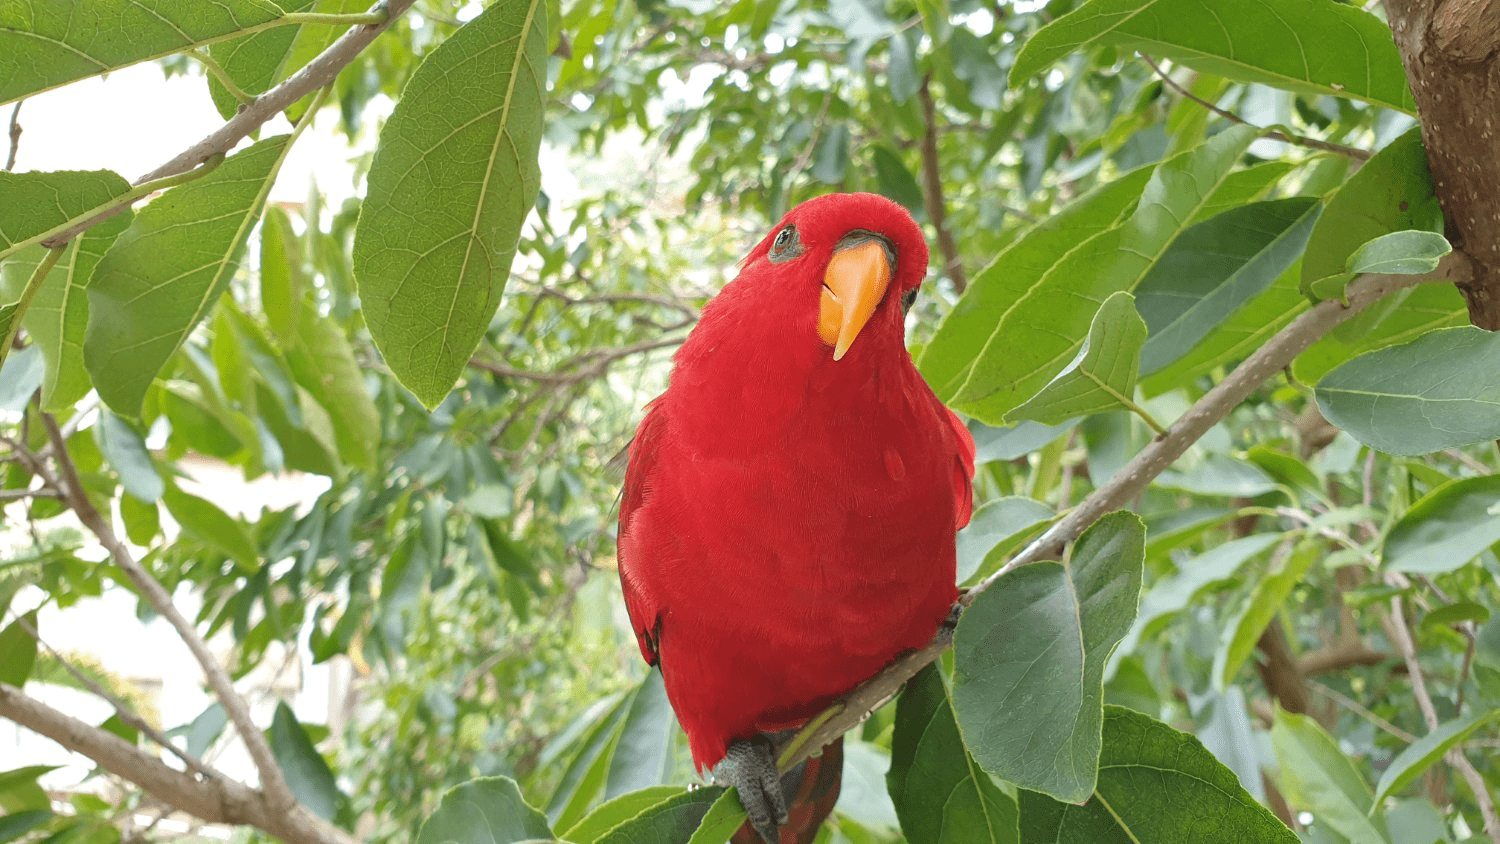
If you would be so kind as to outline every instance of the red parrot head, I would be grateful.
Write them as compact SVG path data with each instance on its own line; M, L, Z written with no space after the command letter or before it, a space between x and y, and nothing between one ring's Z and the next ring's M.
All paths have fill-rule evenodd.
M865 193L829 194L804 202L786 214L779 224L752 250L743 263L741 277L768 277L784 288L781 293L804 307L802 315L815 314L816 336L831 349L833 360L841 360L878 311L884 315L879 332L901 336L902 318L925 274L929 254L920 230L904 207L880 195ZM807 319L796 319L799 328L805 328ZM817 304L807 308L810 299Z

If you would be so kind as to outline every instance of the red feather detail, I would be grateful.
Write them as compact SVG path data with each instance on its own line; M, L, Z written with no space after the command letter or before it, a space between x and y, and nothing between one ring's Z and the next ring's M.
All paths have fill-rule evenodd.
M974 447L967 430L924 383L905 348L901 294L919 285L929 262L920 231L901 207L876 195L827 196L797 207L747 258L740 273L705 309L700 322L679 352L668 390L653 403L632 444L621 508L619 564L627 608L645 660L661 665L668 694L700 770L721 761L731 740L799 726L901 653L927 645L956 599L954 533L971 515ZM886 295L843 359L836 362L816 331L823 272L838 240L854 229L877 233L888 240L898 257ZM775 265L766 257L774 236L784 225L795 225L804 253Z

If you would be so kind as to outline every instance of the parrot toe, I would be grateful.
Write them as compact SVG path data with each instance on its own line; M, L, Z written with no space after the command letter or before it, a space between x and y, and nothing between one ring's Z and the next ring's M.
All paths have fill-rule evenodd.
M736 740L731 743L725 758L729 763L728 778L737 790L751 824L768 844L780 844L779 826L788 820L788 810L785 796L772 752L772 742L766 736L758 736L750 740Z

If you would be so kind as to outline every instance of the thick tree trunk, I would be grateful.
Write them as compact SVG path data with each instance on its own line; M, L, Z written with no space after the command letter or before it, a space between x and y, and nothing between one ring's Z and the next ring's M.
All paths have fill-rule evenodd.
M1500 330L1500 0L1385 0L1386 13L1421 116L1423 140L1446 221L1449 240L1472 259L1475 271L1471 282L1458 284L1467 301L1472 324L1491 330Z

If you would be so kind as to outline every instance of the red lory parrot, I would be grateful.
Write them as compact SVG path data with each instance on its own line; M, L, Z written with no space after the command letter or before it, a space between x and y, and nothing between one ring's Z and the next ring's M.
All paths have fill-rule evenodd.
M694 764L737 786L750 820L734 841L809 844L837 798L843 747L838 741L803 768L777 778L775 744L899 655L930 642L955 603L955 534L971 517L974 444L964 426L922 380L904 344L904 319L928 266L928 250L918 226L901 206L878 195L856 193L823 196L795 207L744 259L739 275L710 302L676 357L668 388L650 406L631 444L620 510L619 569L627 609L644 660L660 667L670 702L688 737Z

